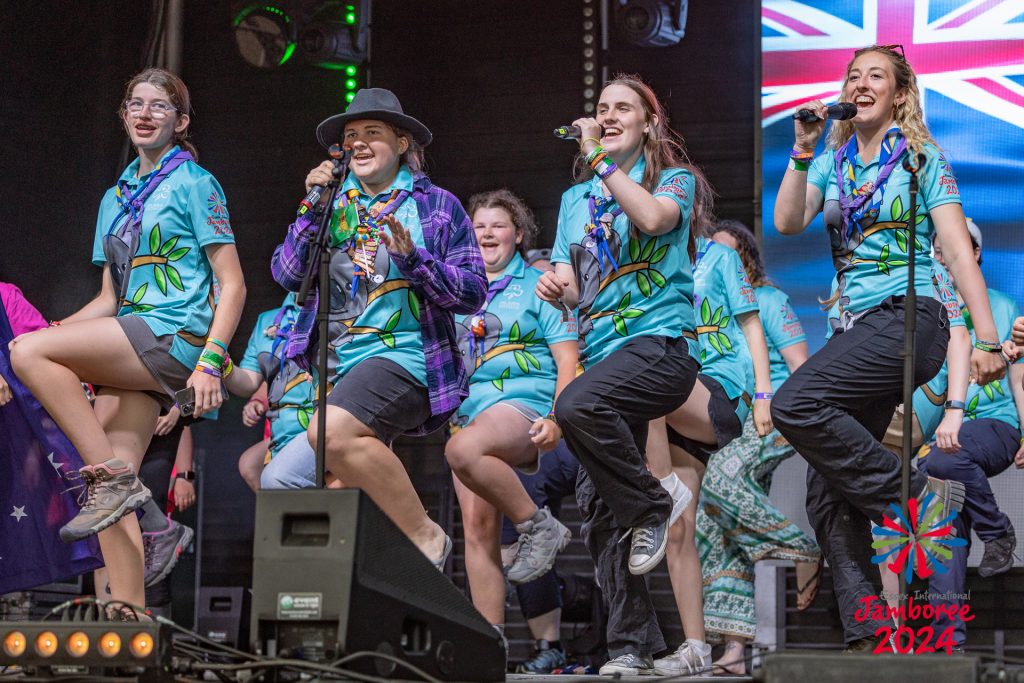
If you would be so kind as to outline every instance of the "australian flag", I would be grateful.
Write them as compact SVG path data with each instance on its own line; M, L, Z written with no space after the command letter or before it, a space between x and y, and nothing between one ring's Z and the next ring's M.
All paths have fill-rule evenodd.
M837 101L846 67L856 49L875 44L900 44L918 76L926 122L956 174L966 215L978 223L983 235L983 273L989 287L1003 291L1024 304L1024 269L1019 268L1024 249L1020 226L1019 192L1024 174L1024 3L1012 0L762 0L762 78L763 218L765 254L770 274L791 297L804 324L812 348L822 345L826 324L816 298L827 297L833 272L828 243L820 217L800 237L782 237L772 224L775 199L793 142L792 113L805 101L818 98L828 103Z
M77 491L67 492L78 481L70 482L65 475L83 466L80 456L68 440L41 406L12 373L7 345L13 335L4 307L0 301L0 374L10 386L14 399L0 408L0 594L29 588L78 575L102 566L98 545L94 538L68 545L59 540L58 530L78 512Z

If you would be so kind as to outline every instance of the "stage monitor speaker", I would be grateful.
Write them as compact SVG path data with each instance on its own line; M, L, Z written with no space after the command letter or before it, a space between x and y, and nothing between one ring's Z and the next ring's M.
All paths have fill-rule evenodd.
M251 631L254 651L265 655L329 663L357 652L380 653L401 659L444 681L505 681L505 650L498 632L478 613L462 594L397 528L367 496L358 490L308 489L295 491L259 491L257 498L255 526ZM416 675L385 658L361 657L345 664L346 668L386 678L418 679Z
M197 632L201 635L215 641L237 648L244 649L249 643L248 633L250 617L249 590L243 587L208 587L204 586L199 589L197 616Z
M969 656L950 656L944 653L920 655L896 654L863 655L828 652L793 651L765 655L762 668L753 672L754 680L766 683L791 683L809 681L816 683L862 683L869 680L875 683L975 683L979 680L979 664L977 659Z

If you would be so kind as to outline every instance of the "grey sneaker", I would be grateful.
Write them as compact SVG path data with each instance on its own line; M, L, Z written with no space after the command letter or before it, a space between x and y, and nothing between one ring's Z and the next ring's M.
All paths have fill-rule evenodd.
M167 577L175 565L181 552L191 543L194 533L192 529L173 520L169 520L169 526L166 530L158 532L143 532L144 566L144 586L149 587Z
M711 646L706 643L692 639L688 639L673 653L654 662L654 673L660 676L678 676L695 675L711 671L712 664L711 659Z
M560 648L544 647L548 641L540 640L531 658L519 664L516 669L516 673L529 674L551 674L553 670L564 667L567 662L566 653Z
M599 670L599 674L603 676L610 675L632 676L647 675L655 675L654 663L651 657L627 653L614 658L603 665Z
M1011 523L1006 534L999 538L985 543L983 557L978 568L978 575L985 578L1004 573L1013 567L1015 557L1013 553L1016 546L1015 532Z
M667 521L656 526L635 527L632 531L631 546L628 567L631 574L640 575L647 573L657 565L664 557L667 545L668 535L668 526Z
M85 501L78 515L59 530L62 541L68 543L83 539L96 534L119 521L122 517L145 504L151 497L151 493L138 478L130 465L118 459L114 458L98 465L85 467L79 470L85 486Z
M553 566L556 555L567 546L571 538L571 531L552 516L548 508L544 507L539 509L532 519L516 525L516 529L520 534L517 550L508 571L508 578L511 584L523 584L538 578Z

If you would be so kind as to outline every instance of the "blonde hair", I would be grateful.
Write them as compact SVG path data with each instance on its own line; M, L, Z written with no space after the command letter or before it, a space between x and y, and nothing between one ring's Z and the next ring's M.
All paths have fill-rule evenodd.
M897 91L905 94L904 103L895 105L893 115L896 124L905 138L908 146L915 153L922 153L925 144L931 144L938 147L931 135L924 121L920 93L915 72L905 57L890 46L873 45L856 51L847 66L839 102L845 101L845 92L854 63L861 55L873 52L881 54L888 58L895 80ZM826 143L829 149L840 149L854 134L854 125L852 121L834 121Z

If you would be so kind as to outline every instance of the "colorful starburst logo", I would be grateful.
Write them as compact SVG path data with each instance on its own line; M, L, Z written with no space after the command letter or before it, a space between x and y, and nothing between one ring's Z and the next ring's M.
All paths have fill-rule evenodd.
M942 564L953 556L952 547L967 546L967 540L953 536L954 531L953 522L957 516L957 511L952 511L948 516L942 517L944 511L942 502L930 491L922 501L913 498L908 501L909 515L905 514L896 504L889 504L897 519L883 515L883 524L873 526L874 541L872 545L874 549L889 549L885 553L872 558L872 563L881 564L894 555L893 561L886 566L898 575L904 571L907 582L911 581L914 574L923 580L935 573L943 574L950 570Z

